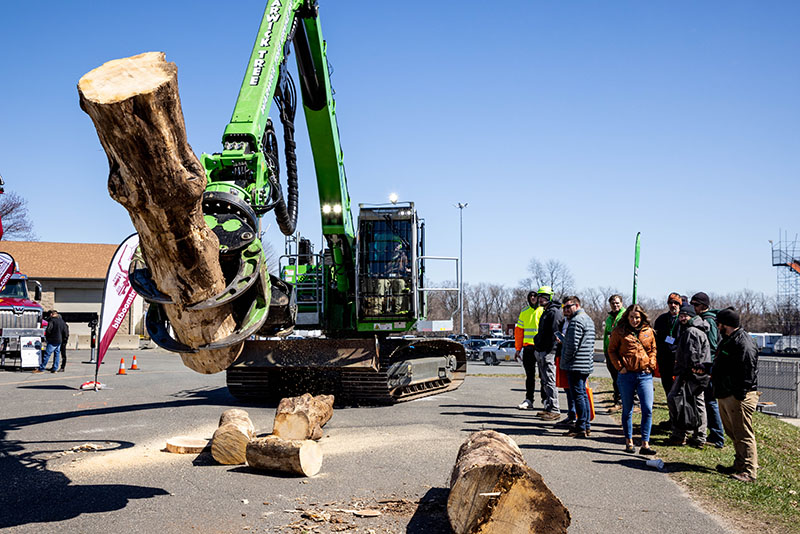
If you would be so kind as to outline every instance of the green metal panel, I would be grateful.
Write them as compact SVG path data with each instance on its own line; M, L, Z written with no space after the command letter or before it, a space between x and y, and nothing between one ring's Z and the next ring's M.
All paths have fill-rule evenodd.
M256 143L260 143L261 136L265 130L269 112L279 76L279 66L284 58L283 48L292 26L296 10L303 4L303 0L272 0L267 5L235 106L232 118L223 135L223 141L231 134L249 134Z

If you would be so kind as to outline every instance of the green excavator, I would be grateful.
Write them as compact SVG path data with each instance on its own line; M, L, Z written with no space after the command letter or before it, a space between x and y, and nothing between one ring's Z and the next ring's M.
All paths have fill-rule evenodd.
M436 288L423 287L426 261L455 259L425 256L424 226L411 202L362 206L356 223L352 215L324 41L322 37L318 4L312 0L270 0L265 11L232 116L222 136L223 151L200 157L209 180L203 198L204 218L220 240L220 260L228 285L223 293L191 307L197 309L233 302L237 328L229 337L200 348L188 347L171 337L169 322L161 306L170 300L157 290L142 259L133 260L129 274L133 288L151 304L145 322L151 338L162 348L178 352L194 352L245 342L241 355L227 370L227 387L240 401L259 402L307 392L335 394L340 402L352 404L394 403L455 389L464 381L467 359L463 345L448 339L415 337L409 334L426 314L427 294ZM319 197L324 249L316 254L310 242L296 235L299 190L293 125L299 96L286 62L294 46L302 103L313 155ZM279 260L279 276L268 274L261 238L261 216L274 210L278 227L287 238L286 252ZM273 101L282 125L286 189L280 183L278 137L269 113ZM320 336L300 338L291 334L294 329L321 332Z

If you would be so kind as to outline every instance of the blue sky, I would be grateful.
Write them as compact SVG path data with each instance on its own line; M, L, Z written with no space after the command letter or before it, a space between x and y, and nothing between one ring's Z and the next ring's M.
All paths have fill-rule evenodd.
M517 285L532 257L558 259L569 266L579 287L613 286L629 292L635 232L643 232L640 292L649 296L702 290L722 293L746 287L774 294L776 281L768 240L777 239L779 229L800 233L796 204L800 194L800 3L788 1L628 2L369 2L320 0L352 203L383 202L391 192L414 202L427 223L428 253L457 257L459 228L457 202L469 202L464 214L464 280ZM5 24L0 39L0 170L8 189L27 197L36 232L42 241L116 243L134 230L125 211L107 196L107 162L89 118L79 109L76 85L82 75L106 61L147 51L161 51L178 66L181 95L189 139L196 153L219 151L219 138L230 117L265 1L238 1L235 10L223 2L134 2L111 2L14 2L3 6ZM319 236L318 204L305 128L298 124L302 233ZM279 252L284 246L270 213L268 237ZM451 271L431 271L436 278L447 278Z

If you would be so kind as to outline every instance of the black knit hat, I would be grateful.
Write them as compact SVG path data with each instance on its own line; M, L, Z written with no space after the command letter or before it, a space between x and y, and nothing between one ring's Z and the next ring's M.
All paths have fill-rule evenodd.
M738 328L740 325L740 316L733 307L729 307L724 309L717 312L717 317L716 319L718 323L735 328Z
M704 292L698 292L691 297L690 302L693 306L696 302L696 304L705 306L710 308L710 299L708 295Z
M683 304L680 309L679 314L684 314L689 316L690 317L694 317L696 316L696 312L693 306L692 306L688 304Z

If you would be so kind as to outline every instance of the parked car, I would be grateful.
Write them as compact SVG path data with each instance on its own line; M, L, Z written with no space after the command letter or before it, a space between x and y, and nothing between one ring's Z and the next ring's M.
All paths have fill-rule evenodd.
M481 358L486 365L498 365L502 361L513 361L516 353L515 344L514 340L500 340L500 343L493 345L486 345L480 349Z
M477 360L480 358L481 348L488 346L488 340L480 338L472 338L467 341L464 344L467 354L467 359Z

